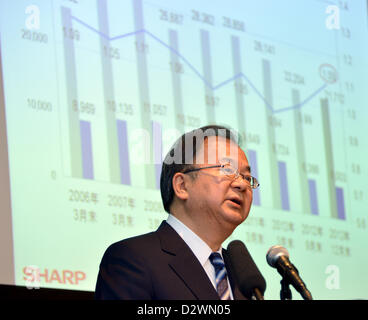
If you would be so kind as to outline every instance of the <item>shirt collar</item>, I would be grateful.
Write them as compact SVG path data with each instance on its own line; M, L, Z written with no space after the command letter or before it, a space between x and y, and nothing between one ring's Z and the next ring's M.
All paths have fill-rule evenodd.
M170 213L166 221L180 236L190 248L201 264L203 266L206 262L212 252L211 248L196 234L181 221L171 214ZM217 252L222 256L222 246Z

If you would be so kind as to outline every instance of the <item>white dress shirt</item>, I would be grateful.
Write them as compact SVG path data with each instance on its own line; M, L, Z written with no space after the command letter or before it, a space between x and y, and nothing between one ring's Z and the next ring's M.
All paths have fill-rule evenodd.
M189 247L197 258L204 269L216 291L216 285L215 278L216 280L215 270L209 259L209 257L212 252L211 248L197 235L190 229L173 215L169 214L168 218L166 221L180 236L185 242ZM230 289L230 299L233 300L233 296L231 287L229 281L228 276L227 279L228 285ZM222 256L222 246L217 252Z

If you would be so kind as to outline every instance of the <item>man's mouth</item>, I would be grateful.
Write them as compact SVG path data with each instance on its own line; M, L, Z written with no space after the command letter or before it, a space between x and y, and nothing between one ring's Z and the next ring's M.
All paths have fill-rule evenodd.
M239 206L243 205L242 204L242 200L239 198L234 198L236 197L232 198L226 199Z

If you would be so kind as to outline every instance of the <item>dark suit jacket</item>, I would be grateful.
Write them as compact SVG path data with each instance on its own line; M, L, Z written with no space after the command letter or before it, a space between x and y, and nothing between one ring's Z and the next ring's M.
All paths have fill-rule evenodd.
M191 250L184 241L170 225L163 221L159 228L154 232L131 238L112 244L106 251L102 259L96 285L95 299L173 300L211 300L220 299L205 271ZM234 277L232 268L226 250L223 250L223 255L233 293L234 299L246 299L240 292Z

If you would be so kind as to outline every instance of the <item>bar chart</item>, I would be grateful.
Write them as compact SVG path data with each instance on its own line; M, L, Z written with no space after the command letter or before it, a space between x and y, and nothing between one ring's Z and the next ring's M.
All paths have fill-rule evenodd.
M322 96L329 83L318 78L311 92L303 96L299 85L304 83L304 76L285 71L285 80L290 82L289 106L275 108L274 99L273 70L270 58L260 58L258 71L262 78L257 84L243 71L240 36L230 35L228 43L233 75L215 82L210 31L203 29L198 30L198 43L199 55L193 61L180 51L180 42L178 31L169 28L165 38L161 38L145 27L143 1L132 1L132 7L134 24L131 31L110 37L107 4L104 0L97 3L98 26L94 26L76 16L69 8L61 7L61 14L64 28L71 30L78 29L80 33L88 33L99 41L101 56L102 81L105 103L105 124L107 133L108 157L108 165L110 172L110 182L131 185L131 167L129 163L129 121L117 118L115 89L112 60L120 55L117 43L134 41L134 53L136 61L138 103L141 107L139 127L147 131L152 150L146 157L154 164L145 163L144 167L146 186L153 189L159 189L161 163L164 156L163 143L163 129L169 125L182 132L189 127L184 115L186 107L183 100L184 90L187 86L187 75L184 70L189 69L194 82L203 86L202 103L204 107L200 117L205 122L193 121L197 124L221 122L222 106L218 100L233 101L237 122L226 123L243 134L247 131L246 122L256 117L245 101L249 94L258 99L257 104L263 108L266 149L267 153L268 179L272 188L272 198L265 206L286 211L299 211L315 215L319 214L319 191L315 178L309 178L306 169L306 150L305 145L309 139L303 128L302 111L312 104L320 103L320 113L322 144L325 159L327 188L330 217L345 220L344 187L335 185L335 174L329 99ZM77 92L75 57L75 37L64 37L64 53L68 99L70 103L69 112L69 130L72 176L93 179L93 157L92 152L91 121L80 120L72 105L73 101L78 101ZM168 107L151 103L150 92L150 52L154 46L166 52L170 67L166 68L171 75L165 75L172 92L172 118L166 117L165 122L153 115L165 112ZM280 143L277 137L282 127L293 128L294 147L289 143ZM258 175L259 167L256 150L249 149L248 156L254 172ZM278 159L289 153L289 148L294 150L294 173L288 162ZM295 192L299 193L300 204L292 209L289 199ZM271 46L267 47L254 40L256 50L273 52L275 48ZM254 205L261 206L262 190L255 190L254 195ZM292 178L298 181L298 191L290 187L288 181ZM285 113L289 114L283 125L277 117ZM230 87L235 88L230 98L228 91ZM226 90L225 98L219 96ZM80 126L80 135L75 129ZM318 113L314 107L313 112Z

